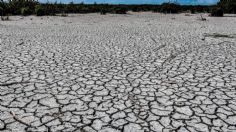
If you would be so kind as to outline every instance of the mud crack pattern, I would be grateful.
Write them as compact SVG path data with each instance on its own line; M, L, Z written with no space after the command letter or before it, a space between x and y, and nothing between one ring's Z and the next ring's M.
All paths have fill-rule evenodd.
M201 39L205 33L221 33L236 34L235 19L231 18L206 18L209 20L203 22L198 20L196 15L191 16L177 15L167 15L147 13L134 13L130 15L111 15L101 16L96 14L76 15L64 18L58 17L25 17L21 19L17 17L12 17L12 21L4 22L0 21L0 127L0 131L61 131L94 132L98 131L105 132L147 132L151 131L160 132L168 132L172 131L187 132L225 131L230 132L236 132L236 72L235 65L236 51L235 38L210 38Z

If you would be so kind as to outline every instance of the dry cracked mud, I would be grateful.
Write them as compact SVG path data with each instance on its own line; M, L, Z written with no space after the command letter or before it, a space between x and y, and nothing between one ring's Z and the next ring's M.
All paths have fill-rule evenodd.
M215 18L207 17L207 21L199 21L199 15L187 16L183 14L169 15L150 13L132 13L127 15L114 15L110 14L103 16L97 14L73 15L66 17L40 17L30 16L22 18L20 16L10 17L11 21L0 21L0 130L5 132L12 131L18 132L25 131L61 131L94 132L98 131L105 132L147 132L151 131L160 132L169 132L173 131L186 132L204 132L209 131L214 132L223 131L236 132L236 71L235 67L236 51L236 37L223 37L236 35L236 21L233 17ZM223 34L218 37L205 36L205 34Z

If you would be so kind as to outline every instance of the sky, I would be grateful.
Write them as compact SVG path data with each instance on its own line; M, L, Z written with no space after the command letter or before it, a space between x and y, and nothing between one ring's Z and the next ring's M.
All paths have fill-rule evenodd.
M73 1L75 3L79 3L83 2L89 4L93 4L94 2L98 3L102 3L117 4L160 4L166 2L172 1L176 1L181 4L184 5L212 5L217 3L219 1L217 0L57 0L58 4L60 2L64 3L68 3ZM45 2L50 1L48 2L53 2L56 0L38 0L41 2Z

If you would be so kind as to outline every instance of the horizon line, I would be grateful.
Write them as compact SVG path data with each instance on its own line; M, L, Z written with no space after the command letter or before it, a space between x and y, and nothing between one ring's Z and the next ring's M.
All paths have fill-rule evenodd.
M95 4L100 4L117 5L160 5L164 3L172 3L180 5L191 5L195 6L199 5L202 6L200 5L209 6L216 5L219 1L220 0L215 0L215 2L206 3L204 2L185 2L169 1L164 1L166 0L161 1L157 2L159 1L154 2L148 1L150 2L129 2L123 1L119 2L115 1L105 2L105 0L103 1L88 1L84 0L86 1L76 0L59 0L61 1L53 0L38 0L39 3L55 3L55 2L64 4L68 4L72 2L75 4L81 4L81 3L89 5L97 3Z

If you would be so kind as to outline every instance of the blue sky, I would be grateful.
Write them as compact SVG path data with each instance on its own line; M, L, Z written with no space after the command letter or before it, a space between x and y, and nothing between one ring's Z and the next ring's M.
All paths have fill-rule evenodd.
M101 3L118 4L160 4L164 2L175 1L177 0L58 0L57 1L57 2L68 3L72 1L75 3L79 3L83 2L86 3L91 4L95 2L97 3ZM176 1L181 4L194 5L210 5L215 4L219 1L217 0L178 0ZM47 0L38 0L41 2L46 2ZM52 2L56 0L49 0L48 1Z

